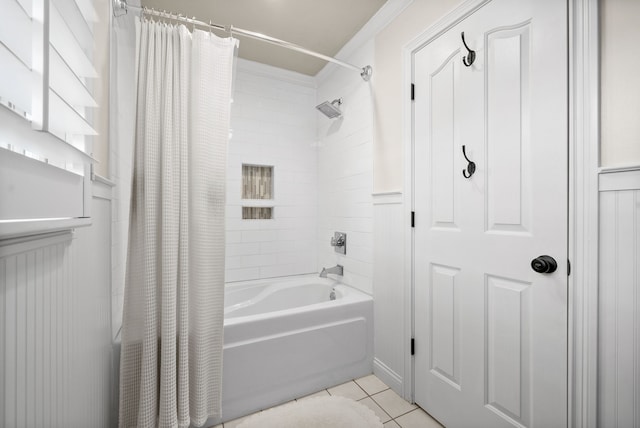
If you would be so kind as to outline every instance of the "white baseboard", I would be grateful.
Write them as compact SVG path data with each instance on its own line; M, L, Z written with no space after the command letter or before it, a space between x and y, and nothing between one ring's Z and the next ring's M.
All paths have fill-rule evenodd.
M389 367L382 362L376 358L374 358L373 366L374 372L376 376L393 390L401 396L403 396L404 383L402 377L389 368Z

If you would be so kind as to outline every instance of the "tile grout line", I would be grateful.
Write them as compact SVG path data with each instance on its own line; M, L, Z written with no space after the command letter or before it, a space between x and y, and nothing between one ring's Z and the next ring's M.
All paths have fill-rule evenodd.
M355 378L351 380L358 388L364 392L366 396L358 400L353 400L359 402L367 398L369 398L390 418L387 422L383 422L383 425L392 421L396 423L396 425L402 428L402 426L397 420L397 419L420 409L420 407L416 405L416 407L395 417L391 416L374 397L374 396L391 389L390 387L385 384L386 388L376 392L374 394L370 394L361 386L357 382ZM330 393L329 388L316 392L318 393L324 391L330 396L340 396L338 395L334 395ZM306 397L299 397L291 401L296 402ZM268 409L263 409L255 413L259 413L266 410L270 410ZM224 424L220 425L224 428ZM277 407L278 406L274 406L270 408ZM405 401L404 398L400 397Z
M390 387L385 385L386 388L376 392L373 394L369 394L363 387L359 385L355 379L350 380L360 389L367 395L367 396L355 401L359 402L367 398L371 398L371 399L384 413L388 415L390 419L382 424L383 425L392 421L402 428L400 424L396 419L400 418L406 415L419 409L418 405L414 408L395 417L393 417L383 408L381 404L377 402L373 396L379 394L383 392L391 389ZM329 396L335 396L330 393L329 388L325 389Z
M383 424L393 420L393 418L380 404L375 401L371 395L367 395L367 397L365 397L357 401L359 402L366 399L366 398L370 398L374 404L375 404L390 418L389 421L383 422L382 421ZM384 391L387 389L383 390Z
M368 396L356 401L361 401L366 398L370 398L383 412L389 416L390 420L382 423L384 424L392 421L402 428L401 424L395 419L397 419L419 409L418 405L414 408L395 417L391 416L374 397L374 395L377 395L383 392L391 389L390 387L385 385L386 388L376 392L373 394L369 394L364 388L359 385L355 379L351 381L353 382L364 391Z

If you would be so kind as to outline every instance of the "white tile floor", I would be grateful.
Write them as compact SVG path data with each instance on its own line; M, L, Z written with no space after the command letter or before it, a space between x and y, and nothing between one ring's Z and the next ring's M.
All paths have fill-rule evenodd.
M384 428L443 428L438 422L421 409L415 405L408 403L386 385L373 374L309 395L295 400L299 401L318 396L329 395L341 396L353 399L360 402L373 410L383 423ZM218 425L212 428L235 428L242 422L251 415Z

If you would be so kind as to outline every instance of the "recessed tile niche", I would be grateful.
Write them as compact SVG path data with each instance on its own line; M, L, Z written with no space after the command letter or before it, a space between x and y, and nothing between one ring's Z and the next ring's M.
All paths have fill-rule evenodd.
M272 219L273 207L246 207L242 206L242 219Z
M273 200L273 166L253 165L242 165L242 200ZM242 206L242 219L273 219L273 207L260 204L257 206Z

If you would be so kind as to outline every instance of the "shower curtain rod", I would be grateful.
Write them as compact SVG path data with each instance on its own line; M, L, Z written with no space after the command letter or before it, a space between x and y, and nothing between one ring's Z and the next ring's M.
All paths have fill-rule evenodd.
M191 24L224 31L231 34L237 34L279 46L302 53L333 63L352 70L358 71L364 81L369 81L372 74L372 68L369 64L362 68L326 55L313 51L292 43L259 33L234 27L230 25L225 26L209 22L207 23L196 19L195 17L189 18L181 14L163 11L158 11L152 8L133 6L128 5L126 0L113 0L114 6L114 16L117 10L124 10L125 15L129 8L140 10L144 14L156 16L167 19L171 19Z

